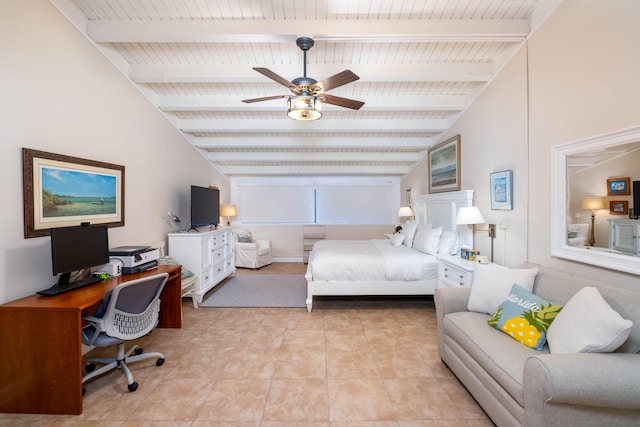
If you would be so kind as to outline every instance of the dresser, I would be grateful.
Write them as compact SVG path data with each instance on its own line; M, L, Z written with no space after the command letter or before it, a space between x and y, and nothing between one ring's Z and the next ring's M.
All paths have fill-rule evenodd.
M303 225L303 262L308 264L309 257L314 245L317 241L325 239L326 233L326 227L323 225Z
M470 288L473 281L474 270L475 262L466 260L456 255L440 255L436 258L439 260L438 271L438 287L465 287Z
M615 250L640 256L640 244L639 240L640 232L640 221L633 219L609 219L609 248Z
M202 302L203 296L210 290L226 278L235 274L233 227L224 227L216 230L203 232L190 232L172 233L168 235L168 254L197 276L196 292L198 303Z

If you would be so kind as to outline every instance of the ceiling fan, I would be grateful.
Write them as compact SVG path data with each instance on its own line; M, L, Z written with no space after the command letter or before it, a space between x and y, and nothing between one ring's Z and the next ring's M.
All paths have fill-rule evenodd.
M349 70L344 71L320 81L306 76L307 61L306 52L314 46L314 40L308 37L299 37L296 41L297 46L303 51L304 61L303 77L299 77L289 81L269 69L257 67L253 69L274 81L286 87L291 91L293 95L280 95L243 100L242 102L251 103L284 98L288 98L288 117L297 120L318 120L321 116L321 107L322 103L330 104L355 110L359 110L365 103L360 101L326 94L327 91L358 80L358 76Z

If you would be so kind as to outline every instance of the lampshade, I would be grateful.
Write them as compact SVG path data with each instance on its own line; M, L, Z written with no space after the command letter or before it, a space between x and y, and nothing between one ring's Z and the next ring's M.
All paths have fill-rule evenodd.
M288 100L288 117L295 120L308 121L319 119L322 115L320 111L323 104L314 96L306 95L300 95L298 96L291 96Z
M456 219L456 224L462 225L481 224L486 222L484 218L477 207L473 206L474 207L463 207L459 209Z
M237 214L237 206L234 204L221 204L220 209L220 215L226 217L236 216Z
M594 210L603 209L605 208L604 199L601 197L586 197L582 199L582 206L581 204L582 209L589 210Z
M409 217L414 216L414 215L411 208L408 206L403 206L405 207L400 207L398 214L398 217Z

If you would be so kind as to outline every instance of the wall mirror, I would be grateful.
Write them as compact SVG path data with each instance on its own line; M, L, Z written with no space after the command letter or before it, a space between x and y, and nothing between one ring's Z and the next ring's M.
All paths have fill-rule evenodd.
M633 208L633 195L611 196L607 194L607 179L602 177L627 177L631 176L631 180L640 180L639 172L636 165L635 177L631 171L612 172L613 165L628 163L629 156L640 156L640 126L637 126L552 147L551 204L551 255L575 261L640 275L640 257L630 253L614 250L609 247L609 224L611 219L629 219L628 215L610 215L610 202L627 201L627 207ZM591 246L589 242L591 227L591 210L583 209L582 200L589 196L599 197L603 209L596 210L596 225L594 229L595 244ZM574 224L588 224L587 239L576 240L577 235L568 233Z

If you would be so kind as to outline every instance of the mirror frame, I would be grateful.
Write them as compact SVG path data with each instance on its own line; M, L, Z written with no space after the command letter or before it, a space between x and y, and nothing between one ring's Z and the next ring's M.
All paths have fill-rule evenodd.
M600 250L596 251L581 247L569 246L567 242L567 217L568 191L567 156L610 147L640 141L640 126L628 128L559 145L552 147L551 172L551 255L553 256L634 274L640 276L640 257L635 257L631 255L624 255Z

